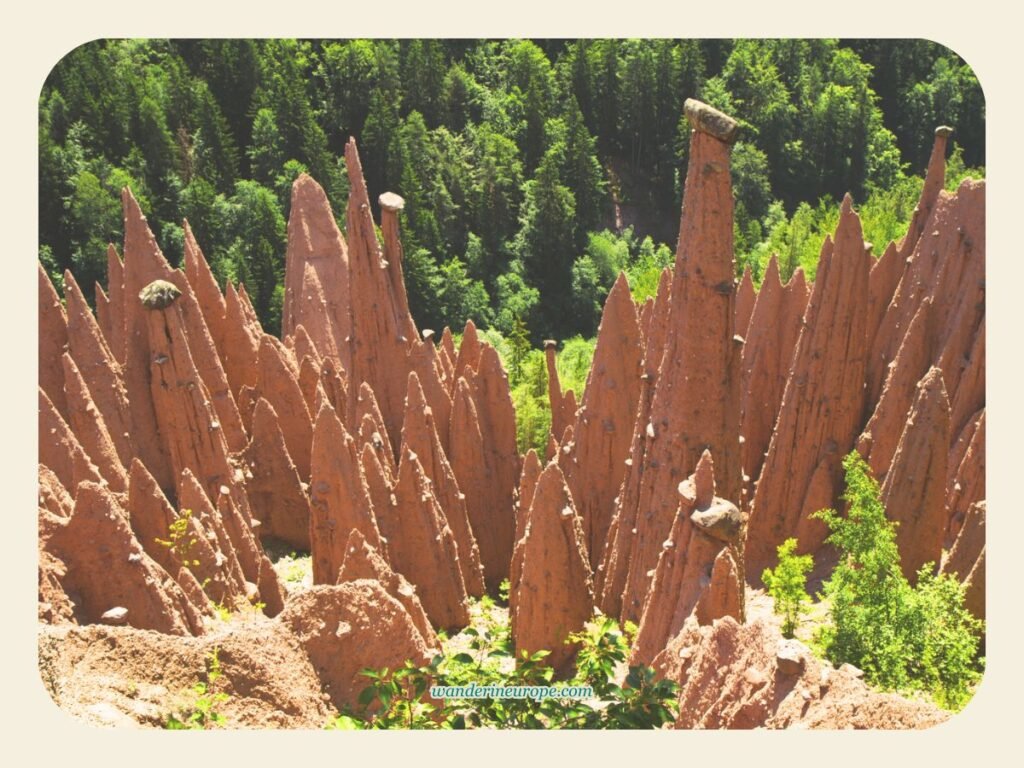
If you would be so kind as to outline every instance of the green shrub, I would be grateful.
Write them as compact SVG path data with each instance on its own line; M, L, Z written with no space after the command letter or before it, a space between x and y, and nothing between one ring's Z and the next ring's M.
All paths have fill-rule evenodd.
M862 669L867 680L887 690L906 689L929 691L941 706L957 710L969 700L972 688L979 679L983 662L977 655L983 623L965 611L963 587L951 575L935 576L932 562L921 568L915 589L902 574L894 524L886 518L878 486L863 459L854 450L844 460L847 487L843 497L851 505L845 518L830 509L815 514L831 529L827 541L839 549L840 561L822 591L829 602L829 623L819 632L818 639L827 657L837 664L848 662Z
M813 566L813 559L811 555L796 556L797 539L789 538L777 548L778 564L775 570L765 569L762 574L762 580L773 599L775 613L784 617L782 631L785 637L793 637L810 598L806 591L806 575Z
M164 725L165 730L202 730L224 725L224 716L216 708L230 699L229 695L223 692L213 692L217 682L222 675L219 659L219 647L214 647L207 659L208 665L207 680L196 683L193 687L196 698L181 711L169 715Z
M509 670L512 644L505 615L497 612L493 601L480 600L477 624L460 633L470 638L469 649L460 653L436 656L427 666L417 667L410 661L397 671L365 669L362 673L371 683L361 692L356 710L343 712L328 724L328 729L455 729L478 728L521 729L581 729L658 728L676 719L678 686L670 680L657 680L653 669L641 666L630 667L621 686L613 680L628 658L631 637L637 627L628 623L624 633L612 618L599 617L582 631L570 636L566 642L579 644L575 674L564 686L590 686L596 699L510 698L444 699L439 707L424 696L431 686L490 685L521 686L551 686L555 671L543 662L550 651L523 652Z

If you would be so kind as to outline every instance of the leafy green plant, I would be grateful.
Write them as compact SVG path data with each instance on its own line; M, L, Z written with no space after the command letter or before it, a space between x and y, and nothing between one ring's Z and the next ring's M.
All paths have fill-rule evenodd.
M370 684L359 694L358 701L364 720L370 728L377 729L403 728L408 729L441 729L443 718L435 719L436 706L423 699L442 660L439 654L425 667L418 667L409 660L399 669L392 671L386 668L378 670L366 669L360 673L370 680Z
M167 539L155 538L156 543L167 548L181 560L182 564L191 569L199 565L199 561L191 557L191 551L198 539L191 535L189 529L193 510L183 509L169 526Z
M790 538L777 547L778 564L775 570L765 569L762 574L762 580L774 601L774 611L783 617L782 633L786 637L793 637L802 616L810 602L810 598L806 591L806 575L814 565L812 555L796 555L797 539Z
M950 575L934 576L934 563L925 564L917 574L917 586L913 588L902 573L894 523L887 520L878 485L864 460L854 450L844 460L847 487L843 497L851 505L846 517L828 509L815 514L827 524L831 532L827 540L838 548L841 559L822 589L829 604L829 623L820 630L817 639L828 658L837 663L849 662L863 669L867 680L885 689L927 690L941 706L959 710L970 698L972 688L979 679L984 662L977 654L983 623L969 614L964 606L964 588Z
M650 667L635 666L624 669L636 626L628 623L623 631L614 620L603 616L566 640L579 645L575 675L563 684L567 687L589 686L594 699L547 697L443 699L438 706L423 697L432 685L445 686L552 686L555 674L545 661L550 651L522 652L510 668L511 652L508 627L490 599L480 599L477 623L459 634L470 641L468 650L435 657L428 666L417 667L409 661L397 671L367 669L361 673L371 681L359 697L357 710L342 712L326 727L343 730L370 728L452 729L480 728L519 729L579 729L658 728L676 718L678 686L670 680L659 680Z
M230 699L228 694L214 690L218 681L222 676L219 658L219 647L215 646L207 659L207 679L196 683L193 688L196 698L182 711L169 715L164 725L164 729L177 730L202 730L222 726L225 720L223 715L218 711L218 707Z

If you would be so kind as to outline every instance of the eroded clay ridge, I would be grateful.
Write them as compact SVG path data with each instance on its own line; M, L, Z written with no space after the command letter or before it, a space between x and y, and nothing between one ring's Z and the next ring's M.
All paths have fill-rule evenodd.
M469 600L510 580L511 633L517 650L549 650L560 673L570 669L573 651L563 641L599 611L640 625L631 656L682 684L680 727L825 726L919 727L937 721L934 710L877 695L782 642L774 625L745 624L744 594L788 536L825 563L832 556L814 511L841 506L843 455L859 449L880 482L909 576L928 561L967 582L969 609L984 615L985 515L985 183L968 179L954 192L944 191L946 130L938 131L921 199L906 237L885 247L866 243L851 199L846 197L811 284L799 269L784 283L777 258L770 259L757 291L750 271L736 280L730 157L736 121L689 99L690 150L675 265L663 272L656 297L637 307L622 275L608 295L584 392L562 390L551 343L547 350L552 427L547 454L519 456L509 381L497 353L468 322L457 346L451 331L417 330L403 283L397 194L381 194L380 245L354 140L345 148L350 190L343 233L319 184L302 174L292 186L281 339L263 330L243 285L219 287L186 221L183 270L166 262L132 193L125 189L123 258L110 246L107 287L97 286L95 316L70 273L60 291L39 270L39 619L56 627L39 641L55 665L72 668L56 649L65 640L83 652L113 637L131 645L134 628L176 636L186 658L200 657L216 607L258 606L268 617L247 635L301 669L302 689L319 687L336 707L353 704L360 669L427 661L438 647L438 630L454 632L469 623ZM311 552L315 587L289 596L264 550L264 540Z
M315 584L335 585L354 529L387 570L421 595L433 627L456 630L468 622L467 596L495 590L509 574L520 466L508 380L495 351L468 326L458 351L447 328L437 344L432 331L418 332L408 309L397 220L403 200L390 192L381 196L383 248L378 242L354 140L346 149L350 188L344 236L318 183L302 174L292 186L281 340L263 331L243 285L222 292L186 221L183 270L173 269L162 254L138 204L127 188L122 195L125 231L123 262L111 245L108 280L94 316L70 272L64 276L63 299L40 269L40 616L51 623L114 623L166 632L201 634L213 606L252 602L272 616L284 609L285 593L262 547L264 538L311 552ZM433 629L424 625L419 633L433 642Z

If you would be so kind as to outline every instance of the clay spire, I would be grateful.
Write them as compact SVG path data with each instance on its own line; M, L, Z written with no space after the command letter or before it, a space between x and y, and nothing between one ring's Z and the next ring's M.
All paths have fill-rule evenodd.
M169 458L171 476L177 478L186 468L202 480L209 495L214 496L222 484L234 484L234 473L228 461L229 450L219 417L213 407L210 396L196 368L189 348L187 334L177 304L180 291L167 281L155 281L144 289L138 303L143 309L148 326L148 347L151 355L150 374L151 387L148 400L155 411L163 448ZM147 467L160 482L159 474L147 463Z
M866 317L861 303L867 294L871 257L864 247L860 223L848 195L842 205L834 242L826 238L773 434L753 499L747 553L747 573L756 574L774 563L777 546L792 535L799 539L802 551L815 551L827 535L825 525L809 516L821 509L835 506L843 484L842 459L852 448L860 427L865 402L866 340Z
M358 427L359 444L368 443L372 445L382 464L388 471L391 479L397 475L396 455L385 425L374 391L367 383L363 382L360 386L355 404L356 408L354 422Z
M71 430L82 443L83 447L113 491L120 492L126 490L127 480L123 465L102 415L95 405L84 380L70 355L66 353L61 357L64 368L65 388L69 409Z
M981 409L961 432L949 453L946 508L950 523L950 533L955 536L971 505L986 499L986 465L985 452L986 422L985 409ZM947 539L947 544L953 543Z
M55 289L41 263L38 264L39 340L38 351L39 385L46 394L60 415L65 419L69 416L64 391L63 369L60 358L68 344L67 320L65 311Z
M474 322L470 318L465 325L458 352L455 357L454 368L452 377L453 395L458 378L466 375L467 370L476 370L478 365L482 348Z
M78 286L70 272L65 272L65 290L68 312L68 349L90 392L94 403L102 416L122 466L127 466L135 452L132 438L131 411L121 369L107 347L97 324Z
M934 206L945 185L946 151L948 138L953 132L953 128L946 126L940 126L935 129L933 145L919 202L915 208L907 234L899 245L900 262L904 260L914 249L923 233Z
M110 344L111 332L110 301L103 288L99 282L94 282L94 293L96 309L95 311L97 323L100 330L104 342L109 350Z
M126 309L127 302L124 283L124 267L114 245L108 243L107 254L107 289L109 297L110 325L110 336L108 340L110 349L118 363L123 366L125 362L126 348Z
M239 399L239 406L242 411L240 392L243 386L256 387L258 375L258 356L262 332L251 324L246 316L240 299L233 285L229 281L225 293L224 345L225 349L224 366L231 390Z
M512 637L517 658L525 651L532 653L541 650L552 651L544 661L563 675L571 665L575 649L565 643L570 633L580 631L593 614L593 590L581 521L575 510L570 492L556 463L552 462L541 472L532 502L522 545L522 569L518 583L512 587L516 595L512 627Z
M404 287L400 290L393 284L378 243L359 157L354 139L350 139L344 150L350 186L347 213L347 230L350 250L349 257L352 326L351 341L352 366L349 371L351 380L368 383L376 396L388 435L393 445L398 443L404 406L405 384L408 371L407 348L418 336L409 333L412 321L405 309Z
M428 405L418 377L414 371L409 373L408 390L402 436L403 451L410 450L416 454L426 476L431 482L432 493L436 498L454 535L458 552L461 572L469 595L479 597L484 594L484 581L478 545L469 521L464 494L460 490L454 474L441 445L438 437L432 408Z
M639 500L642 474L635 469L645 467L647 453L652 439L646 429L634 429L628 457L624 461L624 475L615 502L615 506L602 559L595 572L595 586L599 606L606 615L619 617L622 613L622 600L638 531L637 518L640 513ZM635 424L649 424L656 375L642 373L640 379L640 391Z
M441 338L439 349L439 353L444 370L445 380L449 385L450 391L454 385L453 378L455 362L457 356L451 331L449 327L445 326Z
M460 629L469 623L468 597L460 568L455 538L435 497L416 454L405 448L400 459L398 481L394 489L394 501L378 514L382 534L387 538L391 566L416 586L425 610L433 626L448 631Z
M567 413L565 398L561 389L556 363L557 341L547 339L544 343L548 394L551 413L551 433L556 436L561 436L575 415Z
M981 501L974 504L969 508L961 529L948 553L944 553L941 569L941 573L954 574L967 587L964 602L965 607L978 618L984 619L986 615L985 606L985 576L986 536L985 532L986 502Z
M317 417L312 442L312 472L310 486L310 539L313 562L314 584L334 584L342 563L349 532L356 527L375 548L383 549L380 532L359 460L355 440L346 432L331 406L323 405Z
M457 381L449 430L450 462L460 489L465 495L470 524L477 537L487 588L493 592L508 575L514 537L514 495L518 480L518 457L515 447L514 415L507 412L499 401L502 393L494 378L493 358L486 368L492 372L483 383L470 371L473 381L472 385L463 377ZM506 421L509 414L513 419L510 432ZM504 388L504 398L508 398L507 381Z
M271 536L280 539L297 548L308 551L310 547L309 531L310 527L309 501L297 470L289 454L276 412L267 400L261 397L255 407L250 441L242 456L251 476L246 483L246 491L254 518L261 522L260 531L261 537Z
M163 255L138 203L127 187L121 191L124 222L124 253L123 276L125 303L125 342L126 348L123 373L131 418L131 437L136 453L163 488L173 487L174 477L172 466L158 431L156 404L151 393L151 369L154 357L160 354L150 349L150 313L144 305L140 295L145 288L157 280L170 281L172 270Z
M591 562L595 567L601 559L615 505L615 499L625 472L625 460L628 456L640 390L641 365L643 350L637 314L625 275L620 273L605 303L591 367L574 431L578 469L572 488L577 508L583 520L585 537Z
M260 343L258 362L258 389L260 396L266 399L276 412L289 454L294 462L301 478L308 478L310 474L310 454L313 437L313 426L297 379L269 335L264 335Z
M383 256L391 284L390 290L394 297L400 325L404 324L404 334L410 339L415 339L418 334L409 309L402 266L403 258L403 251L399 235L399 224L398 213L404 209L405 202L403 198L392 192L385 192L378 197L381 214L381 229L384 241Z
M81 482L90 481L99 484L105 483L96 467L68 425L58 412L43 389L38 387L39 407L38 423L39 445L39 462L52 470L64 488L77 489Z
M330 312L321 282L312 264L306 261L301 278L300 300L293 309L297 331L300 327L304 329L320 357L330 357L344 365L340 350L343 345L344 337L339 340L335 322Z
M127 512L131 529L145 552L166 571L179 585L194 605L205 608L209 600L193 571L199 572L199 567L195 563L201 555L208 563L216 559L205 555L211 551L207 538L201 535L194 535L200 528L193 526L186 534L196 540L186 553L188 564L183 561L181 552L165 543L171 541L171 526L178 517L174 510L152 476L138 459L132 459L128 476ZM211 595L217 590L211 589Z
M227 349L225 345L226 302L216 280L187 220L183 222L184 234L184 272L197 300L214 345L221 360L227 358Z
M700 624L708 624L724 616L731 616L739 621L744 619L744 578L742 570L742 546L745 520L739 509L732 503L715 495L714 470L710 453L705 451L693 475L679 486L679 508L669 536L663 543L636 637L630 663L650 664L654 658L682 629L687 619L693 614Z
M873 413L857 443L858 450L867 461L874 476L880 483L884 481L899 442L907 414L915 397L921 379L929 369L932 356L930 343L934 332L931 316L932 300L925 300L914 317L895 358L890 365L886 381Z
M623 601L623 619L638 620L662 543L667 538L676 515L678 478L691 473L704 449L709 449L718 459L718 483L723 499L740 499L739 402L741 338L735 335L735 291L733 259L733 202L729 166L731 137L735 134L736 121L690 98L684 106L692 126L689 163L663 355L653 395L650 421L634 425L650 437L643 467L631 467L632 472L641 473L638 516Z
M785 286L781 284L777 257L773 254L766 269L760 291L757 295L748 328L742 355L741 392L741 451L744 476L744 495L742 501L748 505L752 497L754 482L759 476L777 418L809 294L802 270L797 270Z
M904 575L914 581L919 568L929 561L937 566L942 554L944 533L946 528L945 497L949 436L949 404L940 369L932 367L920 382L888 474L882 488L882 502L890 518L898 522L897 538Z
M338 355L337 362L345 372L351 370L350 339L353 328L351 310L353 297L348 246L338 227L325 192L319 184L306 174L300 174L293 184L286 259L285 290L281 332L286 335L294 333L297 325L313 320L313 313L319 313L321 324L316 333L307 326L322 355L328 354L321 346L335 351ZM323 291L323 304L308 305L311 295L315 296L317 283Z
M444 367L433 344L433 331L425 330L423 339L412 344L409 350L409 370L417 374L427 402L433 411L435 423L441 425L439 437L446 454L449 450L447 426L450 420L452 404L452 398L444 379Z
M205 585L204 589L214 602L230 608L240 607L256 597L258 588L255 582L247 583L248 578L240 563L244 555L238 548L227 527L227 521L223 519L199 481L190 470L185 470L178 479L177 496L181 514L189 512L187 531L189 536L195 543L189 553L193 562L191 567L196 575Z

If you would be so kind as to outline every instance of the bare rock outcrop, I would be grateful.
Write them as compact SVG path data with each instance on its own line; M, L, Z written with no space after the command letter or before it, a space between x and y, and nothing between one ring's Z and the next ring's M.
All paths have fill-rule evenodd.
M807 728L812 729L866 728L871 729L923 729L944 721L951 715L932 705L873 690L847 669L836 669L814 657L806 647L796 641L783 640L777 629L761 620L750 624L742 624L727 616L706 627L691 622L653 662L657 671L681 685L676 728L693 729Z
M368 543L359 530L354 528L350 533L343 562L338 574L337 583L353 582L362 579L376 580L385 590L405 608L421 636L425 645L431 648L439 647L439 640L428 619L415 588L401 575L395 572L377 550Z
M550 462L540 475L527 518L526 530L522 542L522 564L518 583L513 584L509 595L515 594L514 610L511 615L513 641L517 657L524 651L551 650L546 660L558 673L567 673L576 649L565 643L570 633L580 631L593 614L593 590L581 519L576 512L568 487L556 462Z
M369 682L359 672L368 667L398 669L408 660L418 665L426 665L436 651L426 643L406 609L375 580L360 580L334 585L317 585L293 597L278 619L298 640L335 707L355 707L359 695Z

